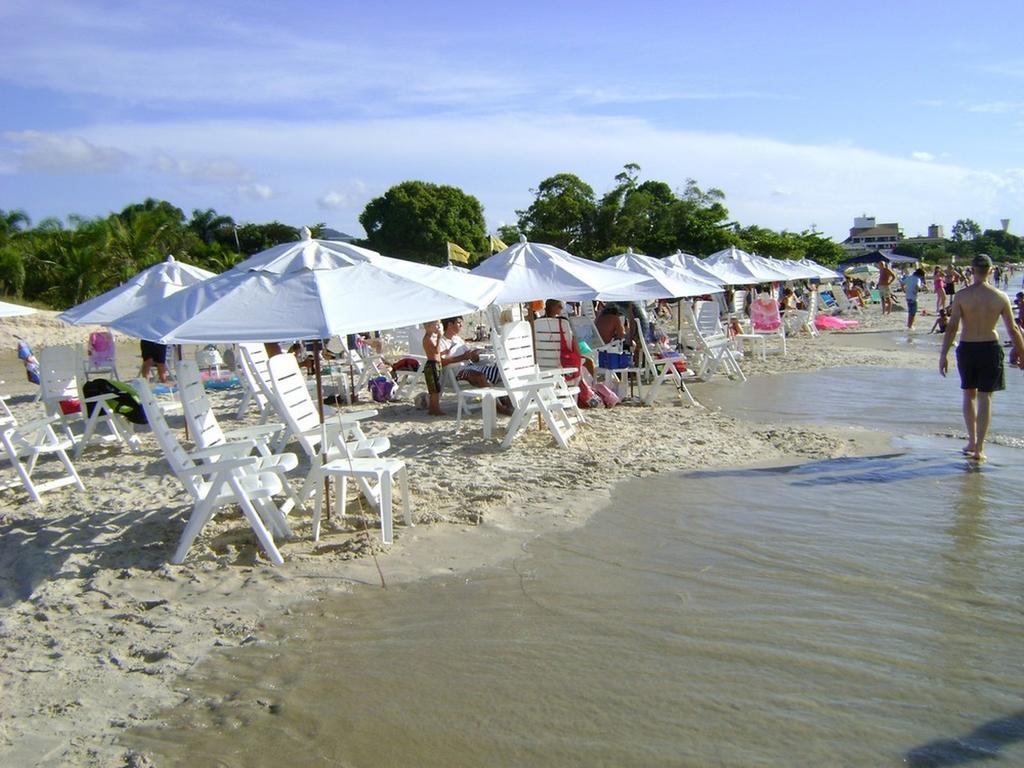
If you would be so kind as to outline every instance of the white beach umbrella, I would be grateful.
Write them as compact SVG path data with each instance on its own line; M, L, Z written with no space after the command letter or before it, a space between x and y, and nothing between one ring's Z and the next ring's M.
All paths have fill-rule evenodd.
M127 334L164 343L194 344L318 339L370 330L413 325L434 319L476 311L492 302L500 287L495 281L383 256L376 252L339 242L312 240L307 229L302 240L276 247L256 255L224 273L111 323L112 327Z
M0 317L11 317L29 315L38 311L31 307L5 302L0 302Z
M502 281L502 286L494 302L501 304L509 304L551 298L573 301L601 299L614 300L630 300L645 297L633 289L644 278L611 267L574 256L552 245L529 242L522 236L519 242L487 258L472 270L470 274Z
M57 319L72 324L97 324L106 325L114 320L214 276L212 272L175 260L173 256L168 256L166 260L144 270L122 284L60 314Z
M713 283L720 286L724 286L725 282L703 263L697 256L679 251L660 260L666 264L687 274Z
M817 272L819 279L823 281L835 281L840 279L840 275L835 271L808 258L799 260L800 263Z
M772 266L766 260L732 246L712 254L704 260L704 265L718 276L728 285L747 285L760 283L785 282L794 278Z
M773 268L781 272L791 275L790 279L797 280L806 280L819 277L817 270L812 269L798 260L790 259L778 259L771 257L756 257L761 258L765 261Z
M603 263L641 276L645 280L637 287L658 295L645 296L645 298L672 298L700 296L712 293L719 293L723 290L720 282L712 282L698 278L674 268L663 260L644 255L633 253L631 248L625 253L606 259Z

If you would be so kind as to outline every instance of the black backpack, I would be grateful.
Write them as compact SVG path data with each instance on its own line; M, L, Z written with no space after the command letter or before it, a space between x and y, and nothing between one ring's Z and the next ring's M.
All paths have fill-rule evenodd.
M147 424L148 420L137 393L125 383L101 378L97 378L84 383L82 387L83 393L87 399L104 395L110 395L106 400L107 405L115 412L123 416L129 421L135 424ZM96 403L91 402L86 403L87 413L91 416Z

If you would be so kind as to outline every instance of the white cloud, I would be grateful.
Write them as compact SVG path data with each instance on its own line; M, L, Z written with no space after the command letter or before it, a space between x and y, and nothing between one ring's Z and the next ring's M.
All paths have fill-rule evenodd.
M915 151L911 153L911 157L915 160L923 162L933 162L936 158L934 154L924 151Z
M28 130L2 133L2 139L11 145L3 151L8 157L2 165L24 172L49 173L83 173L90 174L115 172L123 169L133 161L129 154L112 147L93 143L79 136L69 136Z
M342 211L347 209L359 207L365 202L367 194L367 185L360 180L354 180L345 185L343 189L335 188L316 199L316 204L319 209L327 211Z
M257 183L239 185L236 190L240 196L247 199L264 201L269 200L273 197L273 191L269 185Z

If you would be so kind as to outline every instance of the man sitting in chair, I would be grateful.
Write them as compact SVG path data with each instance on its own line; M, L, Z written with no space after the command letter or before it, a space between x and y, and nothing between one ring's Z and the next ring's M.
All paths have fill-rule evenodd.
M442 366L459 363L463 364L456 373L456 379L467 381L474 387L481 388L500 385L501 375L499 367L495 364L480 363L480 355L478 350L471 348L459 334L463 324L463 318L459 316L442 319L443 334L439 345ZM501 397L496 402L496 408L501 414L510 415L513 409L509 398Z

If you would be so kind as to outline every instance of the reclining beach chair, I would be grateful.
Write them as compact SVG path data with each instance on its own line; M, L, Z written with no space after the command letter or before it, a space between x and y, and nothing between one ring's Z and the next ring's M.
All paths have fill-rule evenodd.
M240 378L243 385L243 396L236 415L239 419L243 417L250 403L254 403L258 409L261 423L266 423L271 416L272 408L269 391L269 373L267 369L268 357L264 343L240 343L235 346L235 359L241 374Z
M667 383L672 385L680 399L696 406L701 406L693 397L686 385L684 380L696 378L694 372L689 370L680 371L676 363L683 360L682 356L673 358L657 358L653 356L649 344L642 334L638 335L642 358L641 365L647 372L651 382L643 399L645 405L653 405L662 386Z
M751 304L750 311L751 329L752 333L768 337L779 338L781 351L783 355L787 354L785 327L782 318L778 301L766 294L761 294Z
M815 322L819 301L817 290L811 290L808 294L806 310L791 309L783 312L783 322L787 336L805 331L812 337L819 335Z
M186 452L169 428L164 414L148 383L140 378L132 382L138 393L153 433L171 470L193 500L193 508L171 562L177 564L183 562L194 540L218 509L238 504L270 561L279 566L284 561L274 542L274 537L291 537L291 532L284 515L272 499L285 490L286 480L281 466L262 466L260 456L249 455L251 446L242 443Z
M211 449L225 445L232 445L232 456L236 444L246 444L250 454L254 452L260 456L259 468L280 467L286 474L297 467L298 460L294 453L274 453L270 443L280 443L286 426L282 423L269 423L237 428L225 432L221 427L202 382L201 374L197 363L180 359L175 367L184 415L189 434L199 449ZM289 498L280 509L287 514L293 506L301 506L301 501L286 479L283 487ZM211 454L212 460L218 458L215 454Z
M303 501L311 497L315 491L318 478L319 465L347 455L363 458L378 458L391 447L388 437L368 438L362 430L360 420L377 415L377 411L372 409L342 414L335 413L323 423L328 425L325 433L316 405L311 396L301 369L293 355L284 354L271 357L268 364L271 382L270 394L275 408L281 416L286 428L288 442L295 438L311 463L311 468L299 495ZM360 483L365 496L376 504L378 494L369 484Z
M836 286L832 293L834 300L842 315L863 314L863 310L847 296L842 286Z
M819 304L819 310L822 314L831 315L835 315L840 313L840 309L834 297L834 290L818 290Z
M86 346L86 354L84 370L87 377L101 375L105 378L116 380L120 380L116 366L116 348L113 335L110 331L93 331L89 336Z
M679 304L682 321L680 330L685 337L684 343L693 351L696 380L707 381L721 368L728 377L736 377L743 381L747 380L737 359L742 354L735 350L733 341L721 326L717 316L717 306L711 304L711 310L702 310L700 319L689 301L681 300Z
M578 368L565 368L561 362L561 347L564 339L569 348L578 351L577 341L570 323L564 318L554 318L543 317L535 319L533 329L535 363L540 371L564 377L568 392L576 403L580 391L579 382L583 375L582 365ZM577 405L577 421L586 422Z
M533 416L539 415L550 431L560 447L566 448L576 429L578 408L561 374L555 375L540 371L534 361L532 336L528 322L520 321L503 326L499 343L494 346L504 388L512 401L514 409L501 446L508 448L518 433L528 427Z
M58 438L53 429L53 424L60 420L54 416L46 417L19 425L13 415L4 417L0 427L0 457L6 458L15 474L15 478L0 482L0 489L7 489L22 485L33 502L41 503L40 495L46 491L72 484L79 490L85 489L67 453L73 444L71 440ZM32 474L40 457L53 454L64 468L64 475L39 483L33 482Z
M74 455L77 460L86 446L95 439L108 443L122 442L134 451L139 451L139 441L131 424L108 404L111 395L85 397L83 386L86 380L84 365L77 347L69 345L44 347L39 354L41 398L48 416L55 417L68 439L75 443ZM83 421L83 433L76 437L71 428L71 421Z

